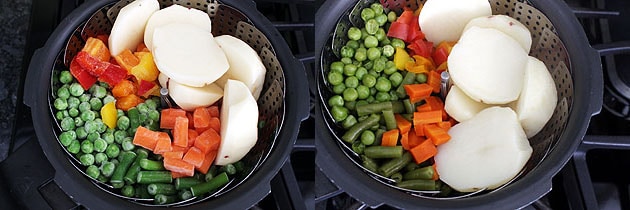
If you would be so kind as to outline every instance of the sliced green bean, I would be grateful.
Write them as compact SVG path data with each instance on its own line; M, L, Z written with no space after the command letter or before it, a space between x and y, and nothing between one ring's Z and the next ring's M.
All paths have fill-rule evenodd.
M388 161L381 165L378 170L381 175L388 177L395 173L399 172L401 169L405 167L408 163L412 161L413 158L411 154L407 152L405 152L401 157L395 158Z
M227 173L223 172L216 176L211 179L210 181L193 186L190 189L194 197L195 196L199 196L209 192L215 190L229 182L229 177L228 179Z
M355 140L359 138L360 135L363 131L368 129L376 125L378 125L380 119L380 115L371 115L366 119L357 123L348 130L346 132L341 138L346 142L350 143L355 141Z
M396 184L396 186L407 189L418 190L425 190L427 191L436 190L436 182L433 180L429 180L417 179L415 180L408 180L402 181Z
M387 129L390 130L397 128L397 125L395 117L393 112L391 109L387 109L382 111L384 121Z
M405 173L403 177L405 180L422 179L432 179L434 174L434 171L432 166L427 166L425 167L424 167L409 171Z
M402 146L371 146L365 148L364 153L367 157L376 159L387 158L399 158L403 156L403 150Z

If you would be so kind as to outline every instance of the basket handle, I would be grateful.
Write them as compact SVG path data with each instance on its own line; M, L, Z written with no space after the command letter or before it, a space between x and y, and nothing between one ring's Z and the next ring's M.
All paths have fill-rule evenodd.
M588 69L591 69L590 73L591 73L591 98L596 99L600 100L591 100L589 110L592 116L599 114L602 108L603 104L603 91L604 87L603 86L604 83L603 78L601 56L606 55L600 50L596 50L589 46L586 51L590 55L587 57L593 58L599 60L599 62L590 62L591 67Z
M41 47L40 49L35 50L28 67L24 88L23 103L31 108L35 105L37 88L42 86L37 82L40 81L39 77L43 75L40 70L43 62L42 51Z

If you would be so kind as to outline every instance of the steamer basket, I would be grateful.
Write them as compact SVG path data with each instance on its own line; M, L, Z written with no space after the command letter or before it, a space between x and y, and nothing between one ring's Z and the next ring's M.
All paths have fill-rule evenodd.
M113 24L121 8L134 0L113 1L100 1L94 5L85 5L76 10L80 19L69 24L62 23L59 28L69 35L51 36L58 48L45 46L49 56L43 56L37 51L32 60L50 59L51 66L39 65L38 61L32 62L28 74L26 87L33 86L38 87L35 80L47 80L47 89L44 102L42 94L25 96L25 102L36 110L44 105L48 111L46 118L53 125L48 129L35 129L46 154L54 165L59 161L65 161L62 168L72 171L60 172L58 168L56 177L60 177L58 182L63 179L65 173L82 175L79 186L89 183L100 192L88 192L101 195L104 191L110 197L115 197L126 201L123 205L137 205L149 207L186 206L190 207L207 205L209 200L221 204L230 204L234 207L248 208L269 192L269 181L277 172L288 156L296 137L300 121L308 116L308 100L304 83L303 66L292 55L286 44L273 28L267 28L271 24L254 9L251 3L209 0L159 0L161 9L176 4L207 12L212 21L212 32L213 36L231 35L243 40L257 52L267 70L262 92L257 102L259 110L259 121L264 121L264 127L258 129L258 142L242 160L246 169L233 176L228 184L210 195L200 197L165 205L154 205L152 199L141 199L122 196L119 189L115 189L108 183L101 182L86 175L84 166L61 145L58 136L61 132L59 122L54 119L53 103L58 86L51 78L69 66L70 62L82 48L87 38L110 33ZM298 88L287 92L285 88L287 83ZM35 71L41 71L45 76L35 76ZM291 92L297 92L295 97L285 97ZM87 197L88 204L95 200ZM251 189L241 189L244 184ZM244 198L235 197L240 192ZM82 194L84 190L78 189L78 194ZM284 128L285 123L289 123L289 128ZM52 145L50 150L45 145ZM48 134L55 138L47 138ZM257 185L262 187L250 188ZM72 14L67 19L73 18ZM74 187L76 183L70 184ZM56 139L57 143L52 143Z
M532 179L534 175L533 171L538 171L547 166L540 166L544 163L555 165L556 170L551 172L555 174L563 164L564 165L584 134L586 127L579 128L567 127L572 119L588 123L591 115L599 112L601 100L601 71L595 78L592 84L580 83L588 88L594 88L599 95L592 96L585 94L574 95L577 91L573 84L583 80L574 77L581 77L585 74L582 66L576 66L583 61L571 60L581 53L589 53L589 61L595 61L587 65L596 66L592 70L597 71L601 68L598 57L586 42L577 44L573 41L569 42L572 48L582 48L584 52L570 51L558 34L557 25L563 25L562 30L566 33L568 22L556 22L555 26L546 15L527 1L501 0L489 0L494 14L502 14L510 16L520 21L531 31L533 41L530 55L539 59L544 62L554 79L558 95L558 103L553 115L541 132L529 139L534 152L521 172L513 180L494 190L482 190L466 194L458 193L447 196L440 196L437 191L418 191L399 188L394 185L395 181L372 172L363 167L359 156L344 142L340 138L343 133L341 126L334 123L326 101L333 95L331 86L322 75L328 74L330 64L339 58L339 51L346 41L345 35L351 26L363 27L363 22L360 16L360 11L376 1L360 0L348 7L338 20L330 37L326 40L321 40L323 44L319 60L320 70L318 80L321 104L322 122L330 131L332 139L324 139L320 141L335 141L342 152L354 165L374 180L390 188L411 196L434 202L451 202L461 200L467 200L501 194L505 189L518 183L523 184L526 178ZM384 7L400 14L404 7L415 9L426 0L411 1L395 0L380 0ZM575 106L585 103L593 103L596 99L590 112L575 111ZM553 154L562 155L562 158L549 160L548 156ZM576 133L582 133L573 138L566 138L567 134L572 135ZM323 168L327 168L323 162L318 159L318 164ZM579 28L571 28L571 30L582 30Z

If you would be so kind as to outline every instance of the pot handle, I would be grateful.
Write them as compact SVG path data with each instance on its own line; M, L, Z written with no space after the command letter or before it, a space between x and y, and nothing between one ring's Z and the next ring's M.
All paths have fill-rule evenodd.
M599 114L602 108L603 104L603 90L604 89L603 85L604 83L603 78L601 56L605 56L604 55L601 50L597 50L592 48L590 48L585 51L589 53L588 57L597 59L597 62L590 62L591 67L588 69L591 69L591 98L600 100L591 100L590 108L590 112L592 116Z
M35 50L29 64L24 85L24 90L23 103L29 107L33 108L36 100L36 91L39 86L39 78L42 74L39 70L42 65L42 49L40 48Z

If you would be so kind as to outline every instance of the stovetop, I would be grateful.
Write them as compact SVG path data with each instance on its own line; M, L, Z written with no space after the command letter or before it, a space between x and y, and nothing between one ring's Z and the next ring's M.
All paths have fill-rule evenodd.
M604 99L605 106L600 114L592 118L586 137L572 159L553 180L553 190L526 209L630 209L630 174L624 170L630 166L630 123L627 119L630 111L630 92L626 93L623 86L617 87L612 84L609 71L623 72L630 64L629 43L625 40L630 40L630 2L621 0L566 0L582 24L591 43L603 55L602 62L606 79L607 94ZM290 158L272 181L272 192L251 209L363 209L367 207L331 182L314 163L316 150L315 143L313 112L311 107L311 117L302 123L299 135ZM31 174L25 177L15 176L3 170L0 174L0 209L31 208L37 209L48 208L53 205L60 207L74 207L71 199L65 197L62 190L52 185L36 186L32 183L45 183L46 176L53 172L33 134L32 121L28 107L21 105L21 93L17 95L12 126L16 129L10 139L12 152L9 158L0 165L4 168L20 168L22 174ZM314 74L314 25L315 13L324 0L256 0L257 8L274 23L289 45L294 55L304 63L310 86L311 104L317 102ZM58 22L84 0L32 0L31 20L24 55L25 64L35 49L41 47ZM42 163L37 169L20 167L23 162L33 162ZM4 156L1 149L7 149L7 140L0 138L0 162ZM624 83L630 81L630 74L621 73L618 80ZM37 194L60 195L43 198ZM384 203L379 209L393 209ZM26 71L21 71L21 79ZM15 0L22 3L27 0Z

